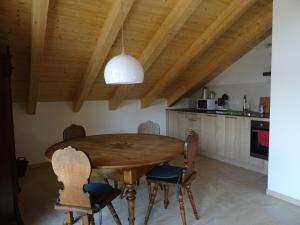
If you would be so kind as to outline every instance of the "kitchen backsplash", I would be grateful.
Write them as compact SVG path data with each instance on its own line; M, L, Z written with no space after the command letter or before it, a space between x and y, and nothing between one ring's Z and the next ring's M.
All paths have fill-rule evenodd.
M243 96L246 95L247 97L247 101L250 107L250 110L254 111L258 111L259 104L259 100L261 96L270 96L270 84L269 82L267 83L255 83L239 84L217 85L207 86L208 92L213 91L216 93L216 98L220 98L225 92L229 97L229 99L224 107L234 110L242 110L243 104ZM189 101L191 101L202 97L202 89L201 89L189 97Z

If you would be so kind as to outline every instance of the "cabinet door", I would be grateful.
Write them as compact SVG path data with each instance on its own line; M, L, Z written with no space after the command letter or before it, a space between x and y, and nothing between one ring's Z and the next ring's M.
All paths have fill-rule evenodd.
M193 130L198 133L198 134L200 138L201 132L201 115L198 113L187 113L186 116L186 122L185 133L186 137L188 135L190 130Z
M199 113L187 113L186 116L186 120L185 135L186 137L189 133L191 129L192 130L196 132L198 134L199 138L199 147L198 151L200 151L201 137L201 114Z
M185 114L184 112L172 111L168 111L167 126L167 135L173 137L181 139L183 139L185 131L184 129L186 121L185 120Z
M178 127L178 112L174 111L167 111L167 135L173 137L177 137Z
M203 115L202 119L201 128L201 153L210 156L216 155L221 156L225 155L224 154L224 118L223 116L211 115Z
M188 123L186 117L186 113L182 112L177 112L178 119L177 122L178 120L177 129L177 133L176 137L182 140L185 140L186 136L185 133L186 135L186 128L188 127Z
M250 123L248 118L229 116L225 116L225 157L231 160L232 160L240 162L247 162L249 161L250 153Z

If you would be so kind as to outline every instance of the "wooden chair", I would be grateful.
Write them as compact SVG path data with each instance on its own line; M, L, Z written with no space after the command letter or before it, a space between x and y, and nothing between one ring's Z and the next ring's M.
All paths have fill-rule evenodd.
M196 172L194 169L194 165L197 151L198 147L198 134L192 130L187 137L184 148L184 167L177 167L169 165L161 165L155 167L147 173L147 179L148 185L150 192L150 200L147 212L145 218L145 225L147 224L151 211L152 210L159 186L162 185L164 186L164 204L165 208L169 205L168 196L169 184L177 187L178 194L178 198L182 221L183 225L186 225L186 220L184 204L183 197L183 191L186 190L194 213L195 218L198 220L199 218L194 200L192 193L191 186L192 181L196 178ZM154 184L153 190L151 190L151 184Z
M149 120L149 121L144 122L139 125L138 128L138 133L141 134L153 134L160 135L160 127L158 123L155 123Z
M85 137L86 135L86 133L84 127L79 125L73 124L68 127L64 129L63 134L63 140L66 141L75 138ZM101 179L105 181L108 185L109 184L108 179L106 176L101 173L102 172L98 170L96 171L92 171L92 175L94 178L97 177L97 179ZM117 188L117 186L114 187Z
M154 122L150 120L149 120L145 122L144 122L140 124L139 123L138 130L138 134L151 134L160 135L160 128L159 124ZM138 180L137 183L138 186L140 184L140 180Z
M86 135L86 133L84 127L79 125L78 125L73 124L68 127L64 129L63 134L63 139L64 141L69 140L74 138L85 137Z
M91 172L91 165L89 159L85 153L77 150L70 146L66 148L57 150L52 157L52 167L59 181L63 183L63 189L59 189L59 199L55 205L55 209L65 211L64 225L74 224L73 212L76 212L82 215L83 225L94 225L94 219L93 214L99 211L106 206L107 206L113 217L116 224L121 225L119 218L111 202L114 199L120 194L120 190L112 188L110 185L101 183L89 183L89 180Z

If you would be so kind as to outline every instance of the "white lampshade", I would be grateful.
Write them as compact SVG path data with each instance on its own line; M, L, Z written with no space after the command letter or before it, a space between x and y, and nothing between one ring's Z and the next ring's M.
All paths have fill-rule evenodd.
M114 57L106 64L104 72L104 77L106 84L131 84L142 83L144 79L144 71L142 65L133 57L124 53Z

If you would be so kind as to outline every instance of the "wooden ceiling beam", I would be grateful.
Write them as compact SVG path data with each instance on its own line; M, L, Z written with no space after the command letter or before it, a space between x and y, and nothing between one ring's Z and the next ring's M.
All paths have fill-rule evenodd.
M148 69L161 53L173 38L187 20L193 13L202 1L203 0L179 0L175 6L166 18L162 24L149 42L138 59L141 63L145 71L149 70ZM115 110L126 97L126 95L134 85L123 85L118 87L111 98L109 102L109 106L111 110Z
M197 72L198 75L193 77L186 82L178 89L168 98L168 106L172 105L187 93L191 91L196 87L202 84L203 85L213 78L223 70L234 62L239 57L249 48L249 45L257 40L262 36L271 30L272 26L272 11L262 16L262 18L258 21L254 21L251 26L248 27L246 31L237 38L225 51L212 61L204 68Z
M38 99L38 95L40 75L41 66L43 57L44 48L46 32L47 20L48 14L49 0L32 0L32 4L31 27L31 56L30 75L29 88L28 92L27 107L27 114L35 114L36 110L36 107Z
M115 41L122 26L129 12L132 7L135 0L127 0L122 2L122 0L117 0L113 2L111 11L106 19L100 34L97 41L95 48L90 59L88 63L87 69L82 79L79 87L77 91L73 100L73 111L78 112L82 106L84 101L87 97L105 61L110 51L112 46Z
M177 61L156 83L147 93L142 99L141 104L142 108L149 106L172 82L176 80L182 73L193 61L197 57L201 56L210 46L240 18L257 0L233 0L230 4L216 19L193 43L187 51Z

